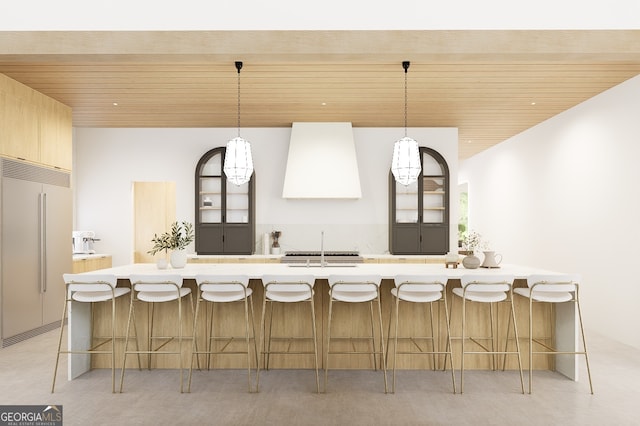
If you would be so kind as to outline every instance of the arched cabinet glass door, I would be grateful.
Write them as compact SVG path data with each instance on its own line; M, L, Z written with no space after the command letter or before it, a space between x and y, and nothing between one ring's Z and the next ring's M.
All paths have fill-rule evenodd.
M436 151L430 148L421 147L420 151L422 166L422 171L417 181L407 186L397 183L391 173L389 197L390 202L389 245L391 254L446 254L449 250L449 188L450 182L448 166L444 158Z
M238 186L228 182L223 171L225 148L221 147L212 149L203 155L197 165L195 175L195 245L197 254L252 254L254 249L255 231L254 173L248 183Z

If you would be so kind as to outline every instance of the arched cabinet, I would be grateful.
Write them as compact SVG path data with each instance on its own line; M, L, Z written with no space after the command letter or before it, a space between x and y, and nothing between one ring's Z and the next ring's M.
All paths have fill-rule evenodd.
M422 172L415 183L405 186L396 182L392 173L389 173L389 202L390 208L389 219L389 249L392 254L446 254L449 250L449 220L450 212L449 205L450 185L449 168L443 156L431 148L420 147L420 153L422 165Z
M204 154L198 162L195 173L195 246L197 254L252 254L255 246L255 172L248 183L238 186L228 182L223 171L225 148L219 147L211 150Z

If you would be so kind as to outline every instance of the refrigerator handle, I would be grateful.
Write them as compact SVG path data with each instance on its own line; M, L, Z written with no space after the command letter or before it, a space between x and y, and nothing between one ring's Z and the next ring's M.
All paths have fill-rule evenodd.
M46 274L47 259L46 258L46 216L47 212L46 197L46 193L39 193L39 222L40 238L39 245L40 275L40 293L46 293L47 289Z

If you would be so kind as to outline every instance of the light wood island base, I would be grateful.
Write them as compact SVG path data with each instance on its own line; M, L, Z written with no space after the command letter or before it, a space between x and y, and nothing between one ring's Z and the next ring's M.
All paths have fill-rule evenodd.
M369 310L359 306L337 303L334 307L334 318L332 336L364 336L371 331ZM243 338L244 313L238 306L229 305L216 307L212 324L224 334L239 337L227 347L229 351L246 348ZM279 307L290 320L274 322L273 337L306 336L310 327L308 311L300 304L287 304ZM401 336L411 337L430 336L428 308L419 304L406 304L401 311L400 320ZM316 317L319 357L322 366L327 333L328 301L328 286L327 279L316 279L315 289ZM457 370L460 365L460 340L455 338L461 335L461 302L456 300L451 311L451 304L454 298L450 291L461 282L457 279L450 279L447 290L449 306L451 313L451 330L453 341L454 366ZM523 366L528 365L528 303L522 298L514 297L521 348ZM486 307L471 303L467 305L469 332L476 336L489 335L489 320ZM155 323L156 333L174 332L177 316L177 310L174 303L156 305ZM536 305L534 331L536 335L554 336L555 313L552 307ZM272 355L269 368L314 368L312 355ZM337 369L373 369L373 361L370 355L353 356L332 355L331 366ZM406 355L399 355L397 369L429 369L434 367L431 357ZM388 330L391 298L390 291L393 286L392 279L384 279L381 287L383 323L386 341ZM212 367L217 368L246 368L246 355L224 355L214 357ZM261 315L263 291L261 280L252 278L250 285L254 292L253 298L256 333L260 337L259 320ZM94 309L94 331L96 335L105 334L108 330L110 311L108 307L97 305ZM434 327L439 338L437 344L444 350L446 333L443 308L439 309L434 303ZM506 307L500 307L497 316L497 336L495 344L503 347L505 343L505 331L507 327L508 311ZM465 360L465 369L492 369L490 355L468 356ZM117 334L124 336L129 300L125 296L117 305ZM147 318L144 305L139 307L136 319L140 345L146 341ZM153 368L178 368L175 357L157 356L151 360ZM192 312L185 297L183 308L187 318L183 331L185 336L192 336ZM534 369L554 369L554 358L541 356L534 359ZM366 345L365 341L332 342L332 349L341 350ZM199 346L205 344L207 322L201 316L196 334ZM108 358L94 355L91 362L92 368L108 368ZM280 341L281 348L287 347L291 352L312 350L310 341L305 347L286 346L291 342ZM183 358L186 368L191 358L191 339L184 345ZM122 362L123 340L118 340L116 365ZM517 369L516 357L511 357L506 364L507 369ZM411 341L399 341L399 350L410 350ZM184 285L196 291L195 281L187 278ZM137 361L131 356L126 368L137 368ZM436 368L443 368L444 355L436 358ZM129 286L128 280L120 279L118 286ZM517 280L515 286L526 286L525 280ZM495 359L497 368L502 368L502 359ZM201 356L200 365L206 365L205 359ZM389 356L388 365L394 362ZM376 340L380 336L376 329Z

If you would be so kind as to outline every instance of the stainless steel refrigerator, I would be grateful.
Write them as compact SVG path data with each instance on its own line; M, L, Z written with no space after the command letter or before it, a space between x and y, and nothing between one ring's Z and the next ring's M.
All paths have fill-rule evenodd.
M0 242L2 347L8 345L56 327L61 318L64 295L63 273L72 272L72 198L70 174L63 171L45 168L19 161L2 158L0 163L1 171Z

